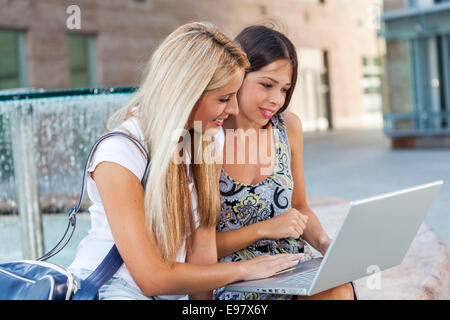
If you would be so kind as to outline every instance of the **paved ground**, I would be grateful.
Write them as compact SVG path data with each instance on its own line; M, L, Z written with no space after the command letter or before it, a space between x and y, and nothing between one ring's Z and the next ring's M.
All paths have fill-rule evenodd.
M386 138L381 130L371 130L355 131L342 131L311 133L304 133L304 164L307 195L311 196L332 197L355 200L438 180L443 180L444 184L424 221L436 231L446 245L450 250L450 149L431 149L391 150L390 145L390 140ZM449 295L446 299L450 299L450 276L449 279Z
M450 247L450 149L442 149L391 150L389 141L380 130L366 130L362 131L341 131L317 133L304 133L304 166L307 195L325 197L332 197L355 200L373 196L438 180L443 180L444 184L424 221L437 232L449 249Z

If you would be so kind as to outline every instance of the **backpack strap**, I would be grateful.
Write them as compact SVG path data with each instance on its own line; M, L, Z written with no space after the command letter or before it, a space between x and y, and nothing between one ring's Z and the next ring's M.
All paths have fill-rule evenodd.
M80 280L81 284L80 286L81 288L73 295L72 300L94 300L98 298L98 291L117 271L123 263L123 261L119 253L115 244L113 246L97 268L85 279Z
M41 261L45 261L59 252L65 247L70 240L72 236L76 226L76 215L79 211L84 194L86 185L86 181L87 169L89 164L96 149L100 142L107 138L111 136L123 136L129 139L137 145L146 157L147 163L145 169L143 178L141 182L145 188L145 182L148 172L150 162L150 158L148 153L144 146L136 139L125 133L118 131L114 132L110 132L100 137L94 144L91 148L86 161L84 168L84 172L82 181L82 185L80 195L78 202L76 206L70 209L68 215L69 221L65 233L55 247L49 251L37 260Z

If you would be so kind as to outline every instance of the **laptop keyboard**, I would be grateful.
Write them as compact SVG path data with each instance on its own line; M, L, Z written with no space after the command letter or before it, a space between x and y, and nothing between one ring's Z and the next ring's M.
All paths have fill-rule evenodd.
M278 273L273 277L266 279L249 281L250 286L242 286L238 283L229 285L226 288L227 291L250 292L259 292L263 293L303 295L307 295L307 291L310 287L317 273L323 258L316 258L314 259L300 263L293 268L289 268Z
M294 283L296 287L308 287L312 282L317 272L317 270L312 271L293 275L288 276L290 277L285 277L277 279L276 278L275 284L278 285L283 285L285 284L291 286L292 286Z

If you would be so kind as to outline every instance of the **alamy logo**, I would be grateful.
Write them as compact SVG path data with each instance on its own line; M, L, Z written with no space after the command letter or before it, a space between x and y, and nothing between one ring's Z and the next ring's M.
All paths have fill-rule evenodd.
M71 5L67 7L66 12L69 15L66 21L66 25L69 30L80 29L81 29L81 10L79 6L75 5Z
M377 290L381 289L381 278L380 267L376 265L372 265L368 267L366 271L368 274L372 274L367 278L366 285L369 290Z
M216 150L212 138L218 131L213 129L203 130L201 121L195 121L193 133L191 133L185 129L175 130L171 137L172 141L177 143L176 150L171 160L176 164L186 163L187 159L190 163L199 164L203 163L210 164L257 164L261 166L260 171L261 175L269 175L273 172L274 160L268 147L271 135L275 141L275 148L278 144L280 134L279 129L274 128L268 129L226 129L225 140L225 146L226 156L223 158L222 151ZM193 157L186 158L185 155L190 153L193 145ZM202 148L204 142L204 148Z

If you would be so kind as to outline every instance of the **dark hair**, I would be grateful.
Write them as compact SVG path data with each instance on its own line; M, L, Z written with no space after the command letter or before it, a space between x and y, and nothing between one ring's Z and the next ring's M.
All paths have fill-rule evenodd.
M246 72L251 72L256 71L273 62L280 59L287 59L291 61L293 69L292 79L290 88L287 92L284 104L278 112L283 112L289 104L294 90L297 79L298 60L295 48L291 41L283 34L271 28L261 25L254 25L245 28L238 34L234 40L239 44L247 55L247 57L250 63L250 67Z

